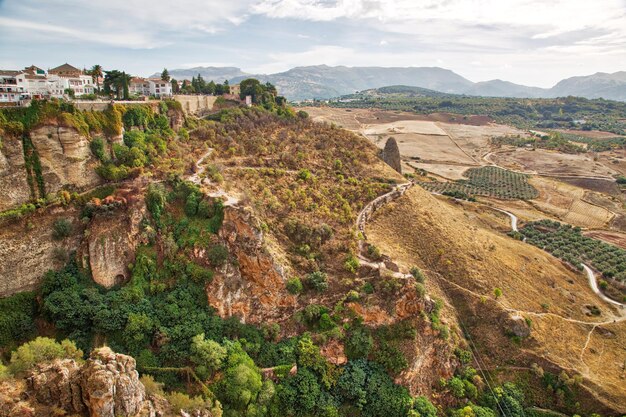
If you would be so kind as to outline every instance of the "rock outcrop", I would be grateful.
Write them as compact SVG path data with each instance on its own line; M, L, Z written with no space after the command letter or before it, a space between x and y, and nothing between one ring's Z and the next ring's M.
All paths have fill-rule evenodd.
M57 407L68 413L76 413L83 414L87 412L90 417L129 417L138 415L144 407L146 398L144 385L139 381L135 360L130 356L114 353L108 346L93 351L90 357L82 367L73 360L67 359L39 365L27 379L27 390L30 396L35 399L38 404L53 407Z
M264 247L264 235L250 210L234 207L226 207L224 211L224 222L219 232L219 236L236 259L236 265L229 264L222 268L207 288L208 301L223 317L235 315L247 322L257 323L283 319L292 312L296 303L295 297L286 291L284 273L281 267Z
M49 269L61 267L67 259L67 255L78 248L82 234L82 226L78 220L79 210L71 206L67 208L59 207L52 207L41 213L35 213L27 219L0 226L0 297L7 296L22 291L26 291L34 289ZM72 223L72 230L71 235L61 240L55 240L52 235L54 222L59 219L69 219Z
M108 197L101 204L116 207L112 210L96 214L90 222L81 250L84 267L89 267L94 281L107 288L124 283L129 277L128 265L134 262L136 247L140 239L140 223L146 211L145 204L140 191L134 190L118 190L116 194L126 193L127 197Z
M399 173L402 173L400 153L395 137L389 137L382 152L382 160Z
M93 351L89 359L81 370L80 381L80 387L83 401L90 413L90 417L128 417L137 415L143 407L145 398L145 388L139 380L135 359L129 356L115 353L107 346Z
M54 193L65 187L78 190L87 189L99 185L101 180L94 170L97 163L90 150L89 139L81 135L78 131L72 128L50 125L46 125L33 130L29 135L41 163L43 177L47 193Z
M0 212L20 205L26 202L30 199L30 188L27 181L23 149L21 140L15 138L8 137L0 139L0 196Z

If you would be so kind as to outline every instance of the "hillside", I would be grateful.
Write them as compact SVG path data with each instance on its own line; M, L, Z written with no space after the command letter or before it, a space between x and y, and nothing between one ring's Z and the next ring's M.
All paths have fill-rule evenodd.
M0 271L0 417L20 415L16 410L35 408L40 415L96 415L105 406L125 417L145 414L220 416L314 417L343 416L388 417L463 415L470 413L487 417L523 417L539 407L577 414L615 413L623 407L619 353L624 334L608 322L618 315L604 306L594 309L596 299L583 280L542 251L484 227L462 209L437 200L381 161L377 147L367 138L326 123L313 122L306 113L277 105L217 109L204 120L183 114L181 104L173 101L135 105L112 104L102 111L80 111L69 103L52 101L0 112L3 146L11 142L11 153L0 176L6 189L16 177L27 190L6 203L0 219ZM554 329L573 339L566 345L549 337ZM98 184L79 182L95 171ZM60 175L77 167L84 170L80 176ZM399 88L419 95L429 91ZM501 287L501 296L493 297L495 286ZM510 406L516 413L497 411Z
M618 346L626 342L626 329L614 320L621 318L621 312L605 304L600 307L600 314L594 317L585 314L585 306L597 305L597 298L589 288L583 274L570 271L555 258L536 248L481 227L470 221L461 204L444 202L415 187L403 197L375 216L367 232L368 238L384 252L391 253L404 265L418 264L427 275L427 290L445 298L447 307L458 315L462 327L471 334L471 339L479 352L481 367L494 371L493 377L500 374L534 387L535 400L548 409L559 403L572 408L575 398L581 401L582 390L589 390L595 397L602 398L617 410L626 409L626 393L623 382L623 365ZM545 390L545 384L530 370L534 362L542 367L545 376L548 372L557 374L565 369L570 376L579 375L585 379L581 387L572 386L563 399ZM515 319L529 323L529 337L518 339L511 331ZM500 288L503 295L498 298L494 297L494 288ZM601 345L605 348L592 348Z
M611 74L601 73L564 79L551 88L543 88L526 86L502 80L496 80L473 82L452 71L437 67L354 67L318 65L297 67L281 73L249 75L234 67L200 67L188 69L175 69L170 71L171 77L179 79L190 79L200 73L204 79L219 82L227 79L234 84L250 76L276 85L280 93L292 101L334 98L364 90L376 89L380 87L401 85L434 90L441 93L491 97L545 98L575 96L592 99L597 98L621 101L626 101L626 73L622 71ZM152 75L159 76L160 72Z
M199 73L206 82L213 81L216 83L221 83L225 80L230 80L237 77L247 76L247 74L237 67L192 67L194 68L168 70L170 77L179 80L190 80L194 77L197 77ZM150 77L154 77L159 78L162 74L158 72L151 75Z

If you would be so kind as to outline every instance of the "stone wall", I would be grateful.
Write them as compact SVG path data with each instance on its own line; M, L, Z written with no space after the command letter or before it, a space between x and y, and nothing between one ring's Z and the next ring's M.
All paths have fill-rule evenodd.
M218 97L217 96L199 95L176 95L172 97L177 101L181 103L184 113L190 115L200 115L204 113L208 112L212 110L216 101Z
M20 139L12 138L3 138L0 147L0 197L0 212L20 205L26 202L30 199L30 189L27 180L22 143Z

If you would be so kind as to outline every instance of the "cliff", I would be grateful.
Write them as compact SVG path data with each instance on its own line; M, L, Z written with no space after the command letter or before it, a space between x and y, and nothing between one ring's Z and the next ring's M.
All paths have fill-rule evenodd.
M0 200L0 211L6 210L24 203L30 199L31 195L27 179L22 142L20 139L9 137L4 137L0 143L0 194L2 197Z
M41 166L41 172L44 181L46 193L55 193L65 187L76 190L85 190L96 186L102 182L94 169L98 163L91 153L88 138L79 134L76 129L51 125L47 125L34 129L30 134L30 138L39 158Z

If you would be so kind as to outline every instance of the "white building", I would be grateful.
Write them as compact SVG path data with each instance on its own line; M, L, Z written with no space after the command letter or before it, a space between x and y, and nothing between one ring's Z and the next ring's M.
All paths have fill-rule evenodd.
M20 71L0 70L0 103L11 103L18 104L23 97L25 92L23 85L18 84L17 78L20 74Z
M172 97L172 87L171 82L166 81L159 79L148 79L149 87L150 90L149 95L161 98L162 97Z
M87 94L93 94L96 89L93 83L92 77L83 73L83 71L66 63L58 67L49 70L47 79L49 92L52 97L62 98L67 97L66 90L73 90L75 98Z
M150 96L150 84L147 79L139 77L132 77L130 81L129 90L130 94L133 95Z

